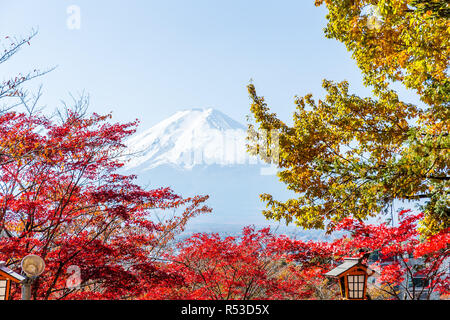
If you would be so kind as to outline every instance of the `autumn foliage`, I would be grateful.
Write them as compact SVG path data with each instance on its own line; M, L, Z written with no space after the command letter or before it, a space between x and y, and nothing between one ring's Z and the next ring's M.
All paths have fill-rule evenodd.
M258 95L252 83L248 87L251 103L252 120L249 124L249 152L280 167L279 179L297 195L286 201L281 201L268 194L260 195L268 208L263 213L268 219L290 221L305 228L326 228L331 231L339 222L348 217L364 219L382 214L394 201L410 201L421 204L424 215L421 227L424 234L437 233L450 227L449 180L450 82L448 72L450 46L449 1L420 1L416 0L378 1L316 0L315 5L325 5L328 11L325 36L342 42L351 53L362 73L365 85L372 90L373 96L361 97L351 92L349 82L324 80L325 98L313 99L312 93L296 97L292 125L288 125L273 113L263 97ZM421 101L420 105L402 101L394 86L395 82L415 92ZM264 157L272 151L278 157ZM255 134L269 131L267 136Z
M3 159L0 169L1 182L0 203L0 230L5 236L0 239L1 252L0 259L8 261L8 265L14 266L26 255L32 253L41 256L46 262L46 273L33 284L33 297L45 299L64 298L120 298L135 297L144 292L151 283L166 276L156 265L153 258L162 252L177 232L181 231L189 218L208 210L202 203L206 197L183 199L167 188L145 190L133 183L134 177L121 175L114 172L124 164L120 160L123 139L134 132L134 124L109 124L107 116L92 115L88 117L69 110L67 116L58 123L42 116L28 116L24 114L8 112L0 117L1 129L6 132L2 141L2 151L9 156ZM69 266L78 266L81 277L80 286L88 289L66 288ZM160 221L151 218L156 210L166 211L166 220ZM180 208L182 214L172 217L170 210Z
M118 171L124 164L124 140L135 132L137 122L123 124L112 123L110 115L86 114L88 100L85 96L74 102L74 107L60 109L56 115L48 116L34 108L22 86L35 75L14 77L0 85L0 98L6 101L16 101L0 112L0 258L10 268L20 272L20 261L27 254L36 254L43 258L46 264L45 273L32 283L32 299L126 299L139 297L154 283L171 277L170 273L161 269L155 259L164 252L171 249L170 245L176 235L181 232L189 219L211 210L202 204L208 197L183 198L168 188L144 189L134 182L136 177L122 175ZM29 41L23 40L14 43L0 59L0 63L4 62ZM16 300L20 295L20 287L15 287L12 296Z
M386 223L377 225L365 224L350 218L343 220L336 228L346 234L331 241L303 241L272 233L268 228L259 230L249 227L244 228L240 237L221 237L217 234L196 234L179 244L176 253L165 257L166 268L178 275L175 282L171 281L161 282L144 295L144 299L210 299L215 300L230 299L339 299L339 291L335 281L324 277L325 273L341 262L346 257L361 257L371 270L376 271L377 282L370 288L374 297L383 296L392 299L417 299L419 293L422 299L429 299L432 293L450 294L449 276L446 268L449 256L449 237L447 231L427 239L421 238L417 228L417 223L424 214L413 214L405 210L400 216L397 227ZM410 281L417 278L429 283L422 287ZM375 253L381 258L373 259Z
M325 287L327 282L321 274L323 268L317 263L308 262L308 267L301 266L297 263L305 260L306 252L302 253L303 259L298 255L287 254L286 249L290 250L294 247L299 248L300 244L296 242L292 243L288 238L272 234L269 228L256 230L252 227L245 227L239 237L221 237L217 234L196 234L178 245L178 254L166 257L168 263L167 268L174 270L179 274L179 280L176 286L171 283L154 288L144 297L148 299L202 299L225 300L276 299L307 299L315 297L320 293L321 286ZM312 257L316 248L322 244L302 243Z
M378 289L388 294L391 298L400 299L416 299L418 294L428 299L434 290L442 294L450 294L448 266L450 255L450 237L449 230L444 230L435 235L425 238L420 235L418 224L424 217L424 213L413 214L408 210L404 210L399 213L398 225L393 226L386 223L375 225L365 224L354 219L346 219L339 224L338 229L351 232L351 236L336 240L334 244L339 251L356 256L360 253L377 253L378 258L369 266L378 272ZM419 279L424 280L425 285L417 285L412 279ZM405 296L400 296L401 291Z
M10 268L20 273L20 259L29 254L38 254L46 263L45 272L32 283L32 299L206 299L340 299L339 291L335 280L327 278L323 275L349 256L362 258L377 278L370 293L392 299L430 299L433 293L450 295L450 281L448 271L449 252L448 165L449 158L448 79L448 7L444 1L340 1L316 0L317 5L326 5L329 11L326 35L343 42L352 53L363 73L365 84L373 88L374 97L362 98L350 93L348 82L323 81L326 97L316 102L311 95L296 98L293 126L287 125L272 112L253 85L248 86L254 122L248 126L252 132L270 131L277 132L279 177L297 197L282 202L267 194L261 196L267 205L266 218L296 223L305 228L326 228L330 232L342 232L328 241L304 241L276 234L269 229L244 228L240 236L200 233L183 240L178 237L192 217L212 211L204 205L207 195L184 198L168 188L145 189L136 183L136 177L120 174L124 162L125 140L134 133L138 123L113 123L110 115L88 114L86 110L88 100L83 97L71 108L62 108L54 115L46 115L35 108L39 93L33 102L23 88L25 83L45 73L36 71L0 82L0 98L6 107L0 110L0 258ZM398 221L369 225L365 219L379 214L397 199L408 201L426 200L422 213L400 212ZM390 86L395 80L418 93L425 108L403 102ZM260 136L250 135L249 152L255 155L269 154L276 142L268 134L262 145ZM5 62L34 37L35 33L23 40L10 39L9 47L0 57L0 64ZM20 286L14 286L12 299L20 299Z

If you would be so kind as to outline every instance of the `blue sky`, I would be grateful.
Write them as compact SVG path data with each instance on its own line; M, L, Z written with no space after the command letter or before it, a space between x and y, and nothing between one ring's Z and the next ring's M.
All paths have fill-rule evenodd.
M4 79L16 73L41 68L57 66L56 70L33 83L44 85L44 95L41 101L51 110L61 105L60 100L70 101L69 93L76 95L83 91L89 93L91 100L90 110L101 113L113 111L113 119L119 121L131 121L137 118L141 121L141 131L181 109L196 107L215 107L238 121L245 122L245 115L249 113L249 101L246 86L252 78L260 95L264 95L273 111L289 122L294 107L293 96L312 93L317 97L323 96L322 79L348 80L352 91L361 95L369 95L371 90L362 87L360 71L342 43L324 38L323 29L326 24L326 9L314 7L313 0L274 1L238 0L216 1L208 0L170 1L106 1L18 0L3 3L0 13L0 37L28 35L32 28L39 28L39 33L30 46L25 48L8 63L0 66L0 78ZM80 10L80 29L69 30L67 23L69 16L66 8L75 4Z
M363 87L361 73L343 44L324 36L323 29L326 25L326 8L315 8L313 0L281 0L277 1L235 0L220 1L206 0L132 0L128 1L46 0L16 0L2 3L0 14L0 40L6 45L5 36L27 36L34 27L40 31L34 40L7 63L0 65L0 80L38 68L44 69L57 66L56 70L32 82L32 89L43 83L44 93L41 102L50 112L61 105L61 100L70 101L70 94L76 95L84 91L91 96L90 111L103 114L113 111L113 120L123 122L140 119L140 132L182 109L197 107L214 107L244 124L250 105L246 86L252 78L260 95L264 95L272 110L289 124L294 107L294 96L313 93L316 98L323 97L322 80L349 81L351 91L362 96L370 95L370 89ZM80 29L71 30L66 23L71 16L66 11L72 4L80 8ZM417 96L405 90L400 90L400 97L409 102L418 102Z

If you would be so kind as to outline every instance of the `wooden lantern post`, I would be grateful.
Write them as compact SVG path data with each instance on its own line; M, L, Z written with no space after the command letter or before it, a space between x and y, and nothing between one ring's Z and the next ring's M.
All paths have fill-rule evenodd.
M345 258L343 263L325 274L326 276L338 279L341 295L343 299L348 300L367 300L367 281L368 277L372 275L374 272L369 273L367 266L361 262L362 258Z
M26 278L19 274L6 267L5 262L1 261L0 262L0 300L8 300L10 295L11 285L11 281L15 282L16 283L22 283L25 279Z

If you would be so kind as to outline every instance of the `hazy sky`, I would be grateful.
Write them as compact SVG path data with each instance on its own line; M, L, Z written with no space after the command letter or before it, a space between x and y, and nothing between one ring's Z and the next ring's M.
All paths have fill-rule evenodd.
M76 94L84 90L91 95L91 111L102 113L113 111L114 120L129 121L140 118L142 129L152 125L181 109L196 107L213 107L244 123L249 109L249 101L246 86L252 78L259 94L265 96L273 111L289 122L294 106L293 101L294 95L314 94L318 97L323 95L321 84L323 78L340 81L347 79L353 92L363 95L370 94L369 89L362 87L360 71L342 43L324 38L323 29L326 24L326 8L315 8L313 0L272 1L254 0L233 0L221 1L205 0L151 1L147 0L111 1L16 0L2 3L0 14L0 36L4 44L4 36L27 36L33 27L39 29L38 36L9 62L0 67L0 79L37 68L58 66L56 70L33 83L45 85L42 102L52 109L60 105L60 100L69 100L69 93ZM80 28L70 29L73 16L66 11L72 4L80 9Z

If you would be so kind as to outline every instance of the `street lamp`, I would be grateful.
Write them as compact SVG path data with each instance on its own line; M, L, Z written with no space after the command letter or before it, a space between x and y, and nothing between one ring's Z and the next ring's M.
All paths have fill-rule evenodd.
M21 276L22 275L16 273L10 269L6 267L6 266L5 262L1 261L0 262L0 300L8 300L9 298L11 287L11 281L15 282L16 283L20 283L25 280L25 277Z
M22 259L21 265L22 269L26 276L26 277L22 282L22 300L30 300L31 296L31 283L40 275L41 275L45 268L45 264L44 260L40 257L36 255L28 255Z
M369 273L367 266L361 262L362 258L345 258L343 263L339 265L335 268L325 274L326 276L338 279L340 287L341 295L343 299L354 300L363 300L367 299L367 278L373 274L373 272Z

